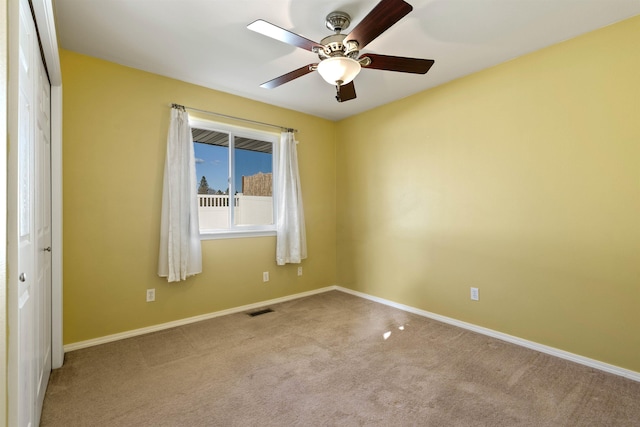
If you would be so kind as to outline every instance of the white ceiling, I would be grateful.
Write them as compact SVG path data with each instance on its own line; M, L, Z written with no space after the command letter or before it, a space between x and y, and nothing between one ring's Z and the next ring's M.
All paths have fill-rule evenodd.
M355 80L357 99L338 104L335 99L335 89L314 72L274 89L259 88L260 84L317 60L317 56L308 51L288 45L249 30L245 26L257 19L262 19L315 41L331 34L324 24L326 15L337 9L351 14L352 23L346 34L377 4L379 0L54 0L57 30L63 48L128 66L286 108L333 120L341 119L410 95L621 20L640 14L640 0L407 0L414 10L360 52L433 59L436 63L426 75L420 75L364 69Z

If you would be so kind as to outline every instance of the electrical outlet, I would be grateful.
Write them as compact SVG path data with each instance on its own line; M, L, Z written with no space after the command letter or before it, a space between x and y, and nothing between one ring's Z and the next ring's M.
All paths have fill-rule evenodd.
M302 276L303 274L303 267L299 266L297 270L297 274L298 276Z
M479 289L477 288L471 287L470 290L470 294L471 300L478 301L479 299Z
M151 302L155 301L155 289L147 289L146 294L146 302Z
M269 272L267 271L268 272L263 272L263 282L268 282L269 280Z

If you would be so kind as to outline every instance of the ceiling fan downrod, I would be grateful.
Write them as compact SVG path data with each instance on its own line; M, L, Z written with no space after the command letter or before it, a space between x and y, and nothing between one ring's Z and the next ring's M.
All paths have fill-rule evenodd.
M351 19L349 15L345 12L339 11L334 11L327 15L325 22L327 28L335 32L335 34L327 36L320 41L320 45L311 50L318 55L321 61L328 58L337 56L342 57L349 57L353 59L357 58L359 54L359 47L357 41L349 41L345 44L344 41L346 34L341 34L341 31L345 29L350 25Z

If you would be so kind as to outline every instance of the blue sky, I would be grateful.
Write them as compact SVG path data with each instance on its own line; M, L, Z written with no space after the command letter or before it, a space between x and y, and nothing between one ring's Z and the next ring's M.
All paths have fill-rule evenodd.
M194 148L196 163L196 172L197 184L199 185L202 175L206 177L209 187L224 192L226 191L229 171L228 164L228 148L218 146L199 143L195 143ZM241 191L241 177L253 175L259 172L266 173L272 172L272 155L267 153L263 153L244 150L236 150L236 156L235 160L236 164L235 179L236 191Z

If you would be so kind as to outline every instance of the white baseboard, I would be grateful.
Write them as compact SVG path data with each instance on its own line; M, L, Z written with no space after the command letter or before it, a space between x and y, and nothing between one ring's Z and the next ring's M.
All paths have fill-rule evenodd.
M159 331L193 323L235 313L243 312L267 306L317 294L337 289L335 285L327 287L260 302L196 316L128 331L64 345L64 351L65 353L80 349L98 345Z
M640 373L586 357L517 337L476 325L440 315L388 300L338 286L335 286L334 289L356 296L386 305L408 312L432 319L508 342L514 344L590 367L640 382Z
M242 306L147 327L65 345L64 349L65 353L76 350L119 340L168 329L217 317L246 311L317 294L329 291L336 290L389 306L428 318L485 335L527 348L620 376L640 382L640 373L545 345L476 325L409 306L339 286L329 286L309 291Z

